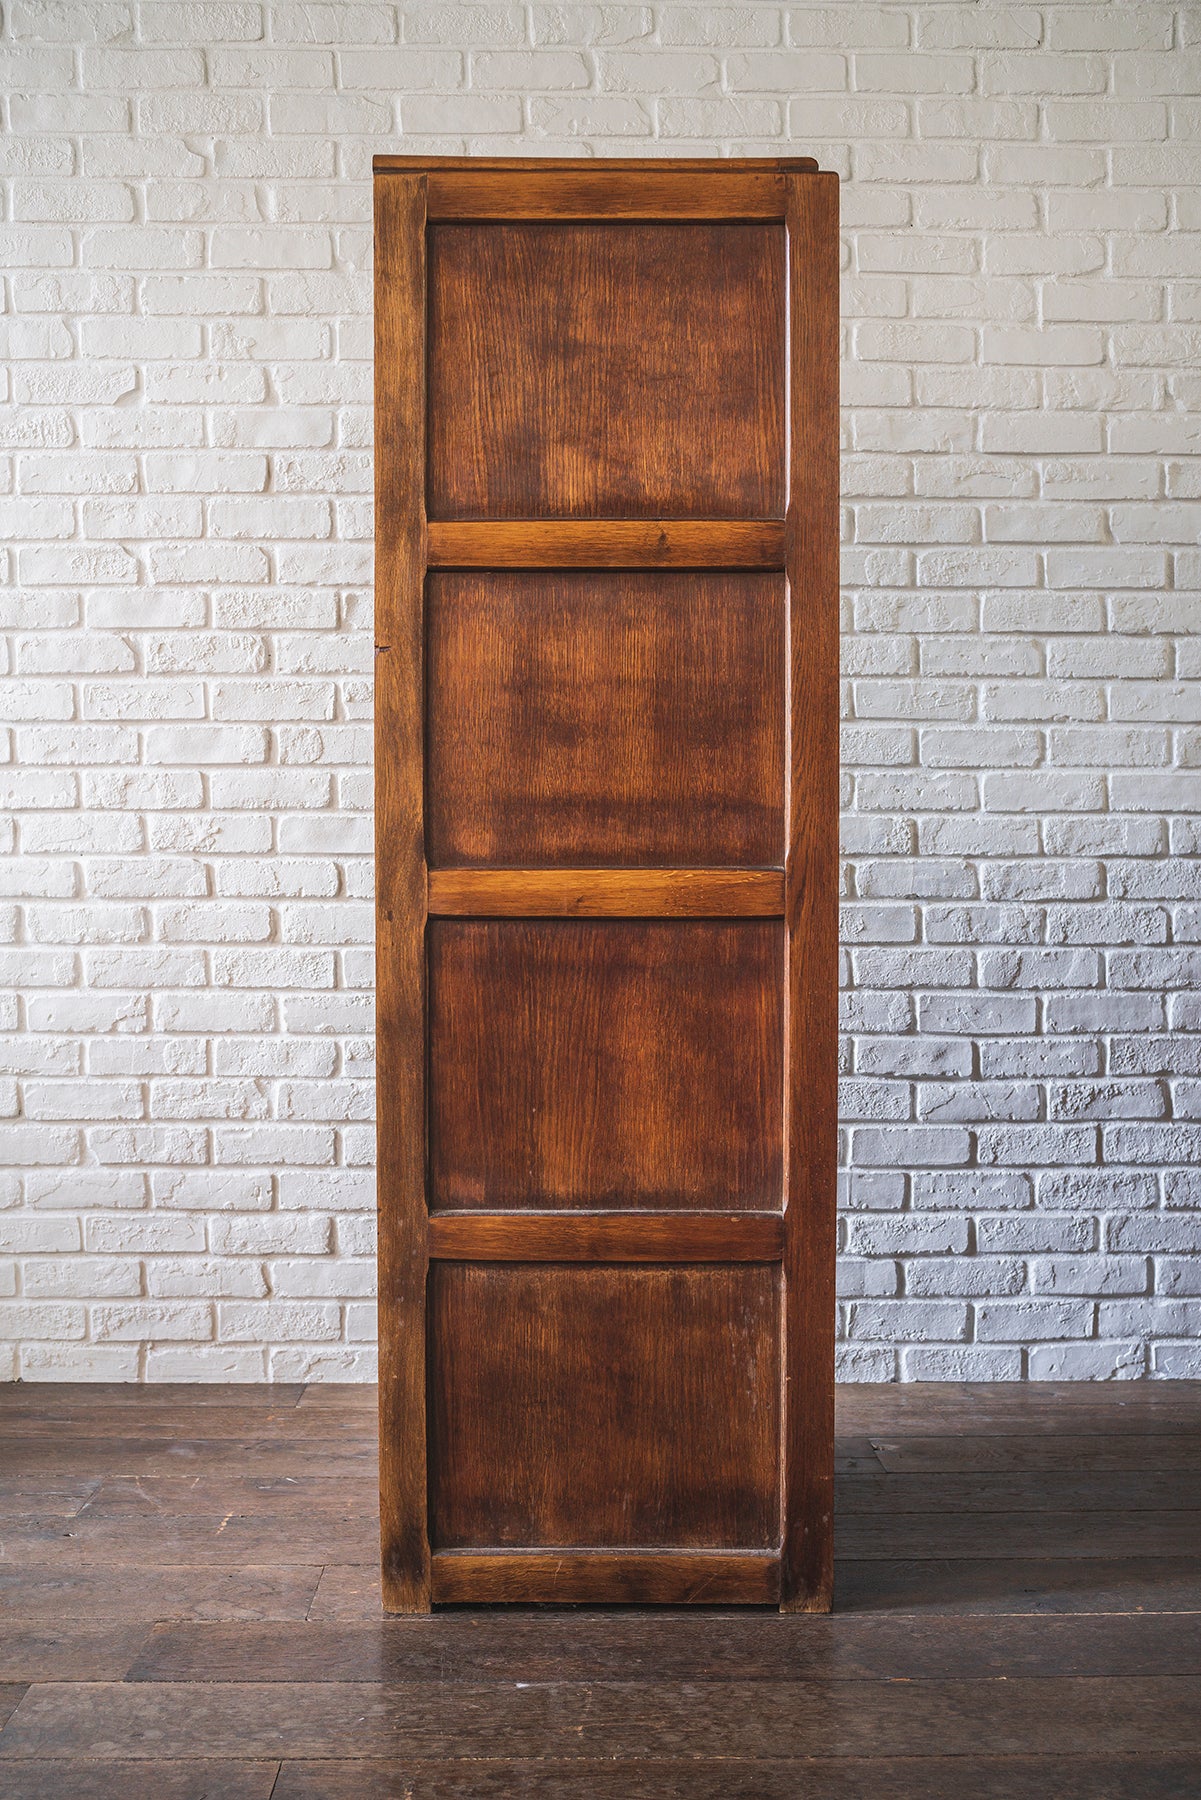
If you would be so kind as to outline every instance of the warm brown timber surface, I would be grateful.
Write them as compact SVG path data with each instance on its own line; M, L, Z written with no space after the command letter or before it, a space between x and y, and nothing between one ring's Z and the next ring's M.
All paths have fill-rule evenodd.
M784 514L785 277L781 226L762 224L553 224L433 225L429 235L428 511L433 519L771 519Z
M666 568L783 569L786 527L780 520L500 520L430 521L427 526L427 554L430 567L471 568L645 569Z
M961 1800L1186 1800L1201 1787L1201 1383L1096 1386L842 1388L839 1398L835 1611L831 1616L785 1616L773 1610L451 1609L402 1619L382 1616L376 1555L375 1394L369 1389L0 1386L0 1795L13 1800L525 1800Z

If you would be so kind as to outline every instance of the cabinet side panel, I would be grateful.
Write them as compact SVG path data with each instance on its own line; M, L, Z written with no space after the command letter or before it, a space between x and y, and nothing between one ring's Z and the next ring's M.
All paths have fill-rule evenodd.
M427 1611L430 1603L425 1450L425 1287L426 1283L425 1118L425 961L426 877L423 836L423 594L425 567L424 470L425 178L385 175L377 178L375 229L376 395L376 696L378 1174L382 1576L385 1607L391 1611Z
M786 1610L829 1611L833 1579L834 1296L837 1134L837 1003L839 482L838 177L822 174L788 179L790 299L790 493L787 529L790 630L790 779L786 897L787 978L786 987L785 1437L785 1492L781 1605Z
M538 224L435 225L430 231L430 421L429 509L431 518L780 517L784 499L784 232L779 224Z

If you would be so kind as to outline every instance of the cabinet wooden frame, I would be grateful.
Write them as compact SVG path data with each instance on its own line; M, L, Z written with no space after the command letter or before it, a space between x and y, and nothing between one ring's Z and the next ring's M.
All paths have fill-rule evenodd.
M809 161L559 162L386 157L375 162L376 456L376 737L380 1410L383 1597L387 1611L420 1612L443 1600L776 1602L784 1611L828 1611L832 1597L833 1369L836 1117L838 717L838 181ZM427 869L425 846L425 580L427 568L784 568L788 635L784 858L778 869ZM787 506L783 517L752 520L426 520L427 229L437 220L770 220L783 224L787 259ZM674 1244L663 1215L646 1213L431 1214L428 1195L426 934L429 918L781 918L785 944L783 1192L781 1214L710 1215ZM762 1260L778 1267L782 1284L780 1527L779 1550L430 1550L427 1458L427 1280L431 1258L684 1259Z

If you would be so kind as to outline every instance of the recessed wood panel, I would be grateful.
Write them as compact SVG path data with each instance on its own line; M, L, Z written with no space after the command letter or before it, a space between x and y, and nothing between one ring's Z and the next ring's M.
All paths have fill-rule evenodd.
M442 1263L431 1272L431 1541L435 1548L588 1545L771 1548L779 1536L779 1357L778 1270L770 1265L638 1267Z
M771 517L784 511L785 268L783 227L776 224L538 224L435 225L430 228L428 506L431 517Z
M750 573L602 571L449 571L428 577L427 845L431 865L783 865L785 607L782 576Z
M781 1203L783 932L775 921L505 920L435 921L429 927L430 1196L436 1208L699 1208L770 1211Z

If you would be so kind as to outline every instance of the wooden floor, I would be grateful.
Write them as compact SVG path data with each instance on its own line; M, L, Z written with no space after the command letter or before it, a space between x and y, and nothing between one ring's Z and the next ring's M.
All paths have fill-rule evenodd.
M1201 1383L1102 1386L854 1387L840 1391L837 1611L832 1618L783 1618L771 1612L458 1611L410 1621L381 1618L376 1573L374 1394L364 1389L0 1386L0 1795L10 1800L444 1800L454 1796L566 1796L603 1800L1123 1800L1201 1796Z

